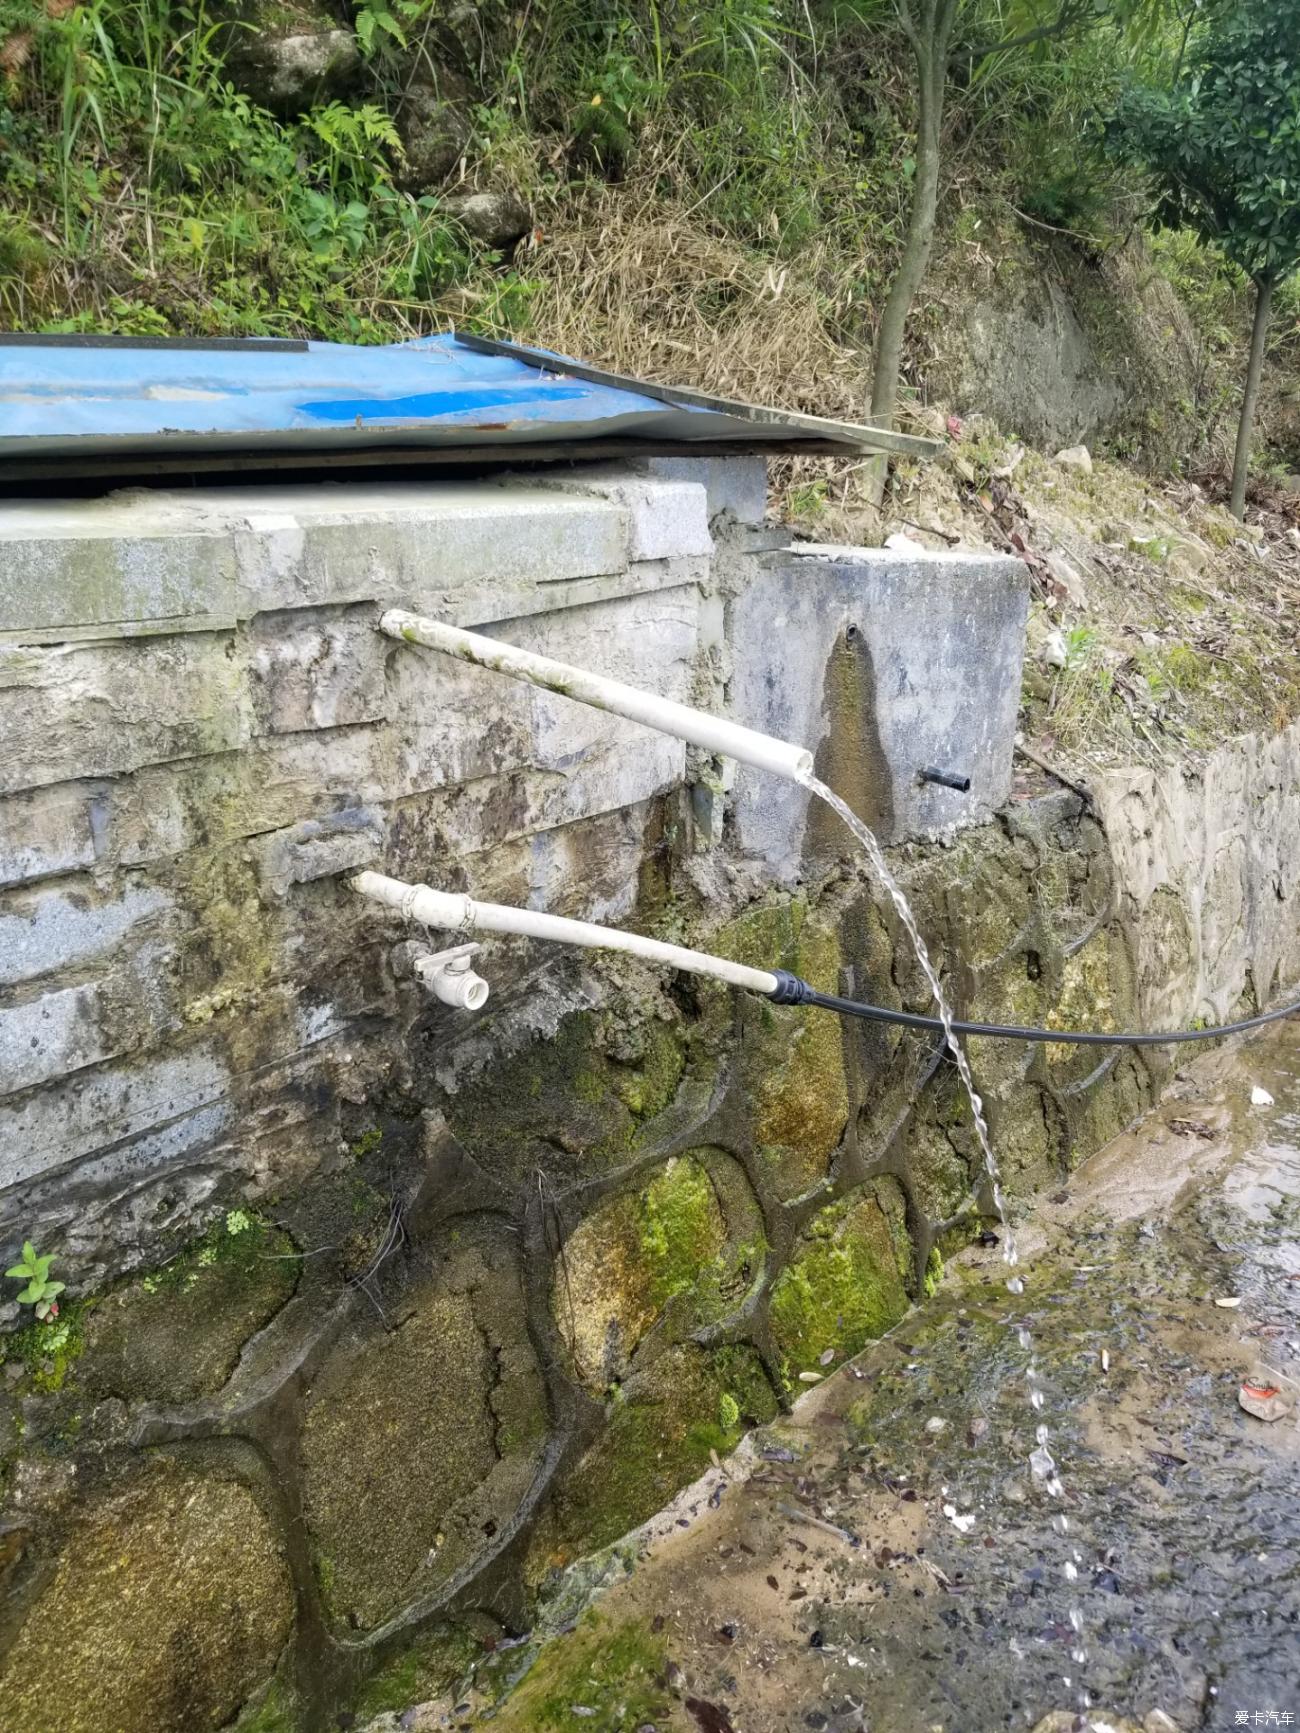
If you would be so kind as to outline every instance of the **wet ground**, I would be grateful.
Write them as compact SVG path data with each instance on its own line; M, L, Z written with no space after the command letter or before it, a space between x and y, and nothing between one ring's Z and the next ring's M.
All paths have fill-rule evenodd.
M1013 1300L994 1246L952 1266L938 1294L856 1362L840 1370L655 1522L634 1569L567 1633L534 1650L495 1656L451 1697L392 1721L411 1730L478 1726L698 1733L857 1733L981 1733L1032 1726L1090 1694L1097 1727L1122 1717L1155 1730L1300 1725L1300 1429L1295 1410L1270 1424L1246 1414L1237 1400L1243 1379L1282 1388L1300 1373L1300 1025L1284 1024L1234 1052L1207 1056L1181 1075L1159 1112L1084 1166L1025 1226L1026 1295ZM1055 1504L1026 1467L1035 1425L1016 1328L1031 1327L1065 1499ZM1082 1611L1087 1662L1072 1662L1071 1605ZM1083 1555L1074 1585L1063 1576L1072 1545ZM1050 1521L1063 1507L1072 1532L1063 1540ZM1256 1085L1275 1099L1252 1106Z

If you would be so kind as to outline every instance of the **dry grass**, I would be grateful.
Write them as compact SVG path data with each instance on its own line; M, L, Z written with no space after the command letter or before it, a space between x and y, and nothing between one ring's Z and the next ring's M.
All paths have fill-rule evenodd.
M530 325L538 342L659 383L679 383L730 397L845 418L860 415L869 369L870 330L862 331L864 310L856 299L851 262L823 239L784 263L720 233L710 221L709 197L665 196L664 187L683 183L670 149L642 157L635 179L611 186L592 183L557 201L544 224L540 243L522 267L539 285L530 305Z

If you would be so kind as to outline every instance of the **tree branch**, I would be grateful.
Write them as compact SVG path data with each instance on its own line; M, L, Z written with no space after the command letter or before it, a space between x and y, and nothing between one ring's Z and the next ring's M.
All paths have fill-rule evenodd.
M1066 0L1055 19L1027 30L1015 36L958 50L950 58L950 64L979 61L993 55L1014 50L1058 37L1074 29L1091 15L1091 8L1082 0Z
M895 0L896 10L905 34L919 61L923 52L922 41L907 0Z

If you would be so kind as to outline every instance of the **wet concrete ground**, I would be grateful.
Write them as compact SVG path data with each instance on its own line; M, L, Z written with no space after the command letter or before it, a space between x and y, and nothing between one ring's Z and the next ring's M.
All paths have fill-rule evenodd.
M1233 1052L1207 1056L1185 1071L1157 1113L1084 1166L1024 1227L1026 1295L1013 1300L995 1247L952 1265L938 1294L852 1365L842 1368L657 1520L634 1569L569 1633L514 1661L499 1655L451 1697L393 1721L410 1729L480 1726L697 1733L785 1733L800 1729L911 1733L981 1733L1034 1726L1053 1710L1073 1710L1086 1689L1097 1727L1120 1716L1166 1731L1300 1724L1300 1429L1295 1412L1269 1425L1241 1411L1237 1390L1258 1363L1300 1377L1300 1025L1285 1024ZM1026 1467L1035 1428L1016 1325L1031 1327L1072 1534L1064 1541L1050 1526L1055 1505ZM1071 1661L1070 1605L1083 1612L1086 1664ZM1075 1585L1063 1579L1071 1544L1084 1555ZM1255 1084L1275 1097L1271 1107L1250 1105Z

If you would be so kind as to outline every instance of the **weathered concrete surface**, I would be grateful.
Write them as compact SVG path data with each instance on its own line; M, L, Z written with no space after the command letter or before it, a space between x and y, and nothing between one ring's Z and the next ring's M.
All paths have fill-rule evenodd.
M1005 801L1011 785L1011 745L1019 701L1021 654L1028 593L1024 567L1008 558L962 554L904 558L886 552L807 545L768 558L763 581L742 588L730 606L731 700L738 720L816 750L818 774L844 796L887 843L985 820ZM811 810L805 793L741 766L735 779L735 832L740 852L759 857L785 883L798 878L807 852L843 851L842 826ZM920 780L919 771L933 766L971 779L968 794Z
M375 945L354 965L360 935L378 931L339 880L365 864L450 880L455 859L527 844L531 895L559 898L583 881L584 845L565 836L616 817L638 858L652 805L682 784L682 745L471 669L398 650L374 628L379 605L398 600L509 633L517 641L688 697L699 651L699 596L711 549L704 488L689 481L599 473L590 484L272 489L179 496L140 493L0 511L6 554L0 589L0 1113L0 1240L33 1235L82 1258L89 1281L148 1256L137 1229L152 1216L162 1233L338 1159L338 1102L360 1093L375 1053L363 1032L391 996ZM634 887L625 874L609 907L626 908Z
M1096 789L1122 889L1122 908L1134 931L1138 1000L1146 1026L1173 1026L1199 1017L1210 1022L1227 1021L1243 1007L1260 1010L1300 976L1300 724L1276 736L1251 735L1224 743L1201 766L1115 771L1098 778Z

